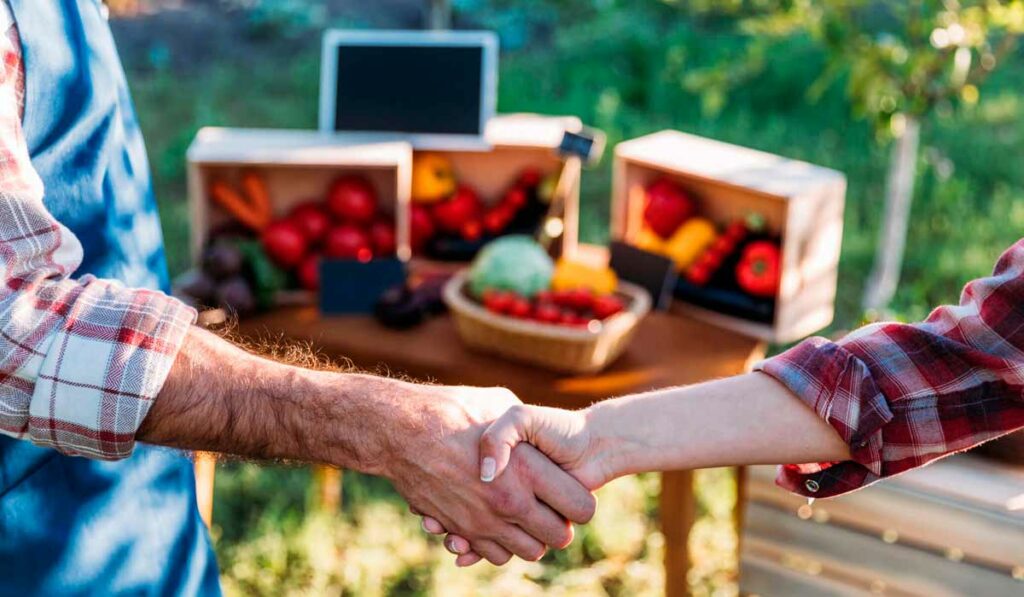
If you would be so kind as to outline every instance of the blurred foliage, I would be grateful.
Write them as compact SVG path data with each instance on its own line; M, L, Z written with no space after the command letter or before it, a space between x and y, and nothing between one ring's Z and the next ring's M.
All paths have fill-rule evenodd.
M887 155L877 143L875 118L851 119L855 103L849 92L854 67L833 67L836 55L810 33L766 35L761 61L745 59L755 38L748 23L762 23L779 4L771 0L680 2L647 0L453 0L458 27L494 27L503 39L499 109L575 115L607 131L610 143L666 128L675 128L840 169L849 181L835 325L825 333L851 328L862 319L858 298L874 251ZM661 538L657 531L656 475L623 479L602 492L599 519L580 530L580 539L567 551L548 555L541 564L517 563L513 568L456 570L438 542L425 538L385 481L345 473L345 510L340 517L326 517L312 509L309 470L229 463L216 478L215 535L226 590L233 594L486 595L659 595ZM903 282L893 307L902 319L921 319L933 305L954 301L966 280L989 272L998 255L1024 232L1024 97L1024 69L1018 49L1007 50L974 103L955 98L938 102L925 120L929 132L922 146ZM149 149L172 269L180 272L187 262L187 210L185 204L185 150L199 127L209 125L314 128L317 122L318 32L253 39L242 26L239 39L229 41L246 49L226 57L195 55L187 44L166 43L170 60L148 60L156 40L122 48ZM729 548L736 542L728 514L735 493L730 473L715 469L699 475L700 519L691 541L696 571L689 580L698 595L735 594L735 565ZM581 232L585 241L606 241L612 158L610 150L600 167L585 172ZM972 64L980 64L982 51L972 46ZM895 3L875 2L869 15L881 10ZM708 72L727 79L694 81ZM933 14L940 3L919 4ZM835 78L821 84L825 71Z

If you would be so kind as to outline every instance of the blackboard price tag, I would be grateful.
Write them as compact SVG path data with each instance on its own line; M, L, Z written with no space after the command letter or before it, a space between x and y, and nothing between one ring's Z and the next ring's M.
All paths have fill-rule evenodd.
M603 154L605 145L605 134L600 130L584 127L575 131L566 131L558 148L558 153L565 157L578 157L585 165L592 166L599 162Z

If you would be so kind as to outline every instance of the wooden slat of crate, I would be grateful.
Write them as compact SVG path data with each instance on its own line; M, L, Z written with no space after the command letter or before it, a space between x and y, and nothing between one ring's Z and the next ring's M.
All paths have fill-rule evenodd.
M766 595L827 595L876 592L895 595L966 595L991 596L1020 594L1024 589L1024 583L1013 579L1010 573L964 562L954 562L942 556L898 543L889 544L876 537L837 526L800 519L793 515L766 505L751 503L748 508L741 568L741 591ZM801 590L777 591L780 584L791 582L794 575L807 577L809 581ZM750 576L746 575L748 558L753 566Z
M1024 494L1024 468L992 462L973 455L959 455L874 485L867 489L832 499L815 501L810 509L816 519L876 537L887 533L919 548L941 554L951 550L959 550L967 560L1006 570L1024 566L1024 504L1018 504ZM808 500L778 488L774 483L775 467L752 467L748 489L750 499L794 515Z

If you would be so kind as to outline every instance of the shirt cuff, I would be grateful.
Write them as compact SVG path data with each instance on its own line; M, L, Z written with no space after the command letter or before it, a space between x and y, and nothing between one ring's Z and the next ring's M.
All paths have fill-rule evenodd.
M106 460L122 459L131 455L135 444L135 435L167 377L189 329L196 319L196 311L174 298L157 291L129 289L116 282L90 277L79 280L80 290L43 358L31 400L28 434L35 444L53 447L62 453Z
M759 363L755 368L780 382L834 428L850 447L851 459L847 461L788 465L780 468L777 483L787 490L813 498L831 497L867 486L883 476L882 429L893 417L887 401L874 382L865 363L845 348L824 338L812 338L777 356Z

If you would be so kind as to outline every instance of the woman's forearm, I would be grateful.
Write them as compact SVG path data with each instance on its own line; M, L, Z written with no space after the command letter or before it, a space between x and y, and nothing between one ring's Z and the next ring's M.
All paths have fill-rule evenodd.
M591 407L586 416L596 456L606 461L606 469L616 477L638 472L733 465L822 462L849 459L849 449L834 429L775 380L761 373L752 373L697 385L660 390L603 402Z

